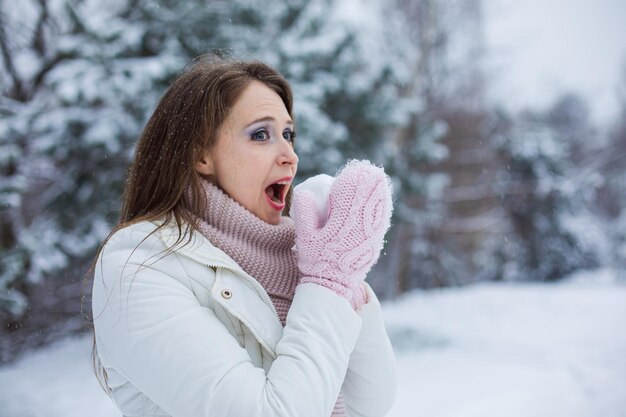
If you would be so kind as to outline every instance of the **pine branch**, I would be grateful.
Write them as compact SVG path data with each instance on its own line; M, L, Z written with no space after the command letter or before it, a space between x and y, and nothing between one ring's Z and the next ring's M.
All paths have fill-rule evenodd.
M46 46L44 28L48 22L49 16L47 4L47 0L39 0L38 2L40 6L41 12L37 20L36 28L33 34L33 39L32 41L33 49L38 52L39 55L43 57L46 53Z
M12 81L12 85L8 90L7 95L11 98L21 102L27 101L28 97L25 87L25 82L21 79L13 62L13 56L9 45L9 41L7 37L7 31L4 14L0 12L0 52L2 55L2 61Z

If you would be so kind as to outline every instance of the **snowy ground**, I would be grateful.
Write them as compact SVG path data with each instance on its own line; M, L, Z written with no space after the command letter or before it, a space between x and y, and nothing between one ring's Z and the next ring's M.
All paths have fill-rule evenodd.
M609 272L575 278L555 285L525 284L482 284L465 288L412 293L393 303L386 303L384 307L390 335L397 353L399 388L398 396L390 417L436 416L441 417L626 417L626 283L615 283ZM90 364L90 337L67 340L29 355L18 362L0 369L0 417L106 417L119 415L92 375Z
M566 283L554 284L499 285L485 284L459 289L414 293L398 302L386 305L385 311L389 331L398 355L399 394L391 416L484 417L626 417L626 285L615 283L608 273L591 276L580 276Z

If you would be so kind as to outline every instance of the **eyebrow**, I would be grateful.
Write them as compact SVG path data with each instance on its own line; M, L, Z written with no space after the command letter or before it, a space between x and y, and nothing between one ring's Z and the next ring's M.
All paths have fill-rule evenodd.
M247 127L260 122L267 122L269 121L274 122L277 120L273 117L271 116L266 116L255 120L247 124ZM286 124L290 125L293 127L295 125L294 122L290 119L286 121Z

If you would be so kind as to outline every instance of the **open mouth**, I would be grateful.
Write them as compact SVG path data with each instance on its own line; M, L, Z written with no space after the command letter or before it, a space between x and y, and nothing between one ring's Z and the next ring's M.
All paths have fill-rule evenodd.
M288 190L288 186L289 182L282 180L272 184L265 189L265 193L266 193L270 200L278 205L282 205L283 204Z

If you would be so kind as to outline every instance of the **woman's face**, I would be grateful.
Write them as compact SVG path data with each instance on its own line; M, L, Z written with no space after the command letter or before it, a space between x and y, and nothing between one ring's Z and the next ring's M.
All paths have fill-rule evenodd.
M217 142L213 147L196 166L196 170L201 174L214 177L214 181L233 199L261 219L271 224L278 224L285 205L285 197L297 171L298 158L293 149L294 124L279 95L261 82L253 81L244 90L230 111L220 130Z

